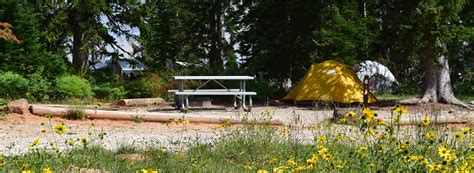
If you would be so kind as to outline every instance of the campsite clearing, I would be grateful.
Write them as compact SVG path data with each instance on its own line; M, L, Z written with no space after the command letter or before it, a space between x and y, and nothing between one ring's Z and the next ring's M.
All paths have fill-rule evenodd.
M215 128L220 124L187 123L183 124L169 123L136 122L132 121L100 120L99 119L93 120L88 119L84 120L70 120L59 118L54 118L50 119L43 117L32 115L10 114L1 120L0 131L0 151L7 155L18 154L28 152L28 145L39 137L43 138L41 146L46 146L57 139L56 135L40 132L44 129L50 130L49 127L39 126L40 122L46 123L50 121L54 124L63 122L67 128L68 133L65 137L69 139L74 139L84 136L89 136L88 133L92 131L95 133L103 132L107 133L101 145L107 149L116 149L122 146L133 145L136 147L159 146L173 147L173 143L180 141L181 144L197 139L208 142L220 136L216 134ZM181 113L170 106L156 105L158 106L124 108L124 111L133 112L160 112L173 113L182 115L185 120L186 116L213 117L256 118L260 118L269 111L271 111L270 116L281 120L285 124L277 128L283 128L287 126L292 126L296 128L302 128L300 133L295 135L300 139L304 141L311 141L313 137L311 134L311 127L315 125L327 124L333 115L333 109L322 107L264 106L258 106L250 113L229 108L217 106L211 109L205 109L191 110L188 114ZM456 107L447 105L425 105L423 106L409 106L411 118L418 119L422 116L430 114L434 110L439 111L439 114L453 119L462 120L469 122L474 122L474 118L471 111L460 109ZM384 107L382 108L374 108L379 117L390 118L391 107ZM333 127L344 129L344 125L336 125ZM112 107L105 107L102 109L112 109ZM66 145L58 147L65 149ZM453 125L463 127L467 125ZM90 124L94 124L93 128Z

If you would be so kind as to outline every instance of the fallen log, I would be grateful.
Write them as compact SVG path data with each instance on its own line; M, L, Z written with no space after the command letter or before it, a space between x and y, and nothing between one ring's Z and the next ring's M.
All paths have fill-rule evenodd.
M120 100L117 104L119 106L145 106L161 104L165 103L165 100L161 98L142 98L138 99L124 99Z
M223 123L240 124L244 124L248 123L257 124L282 125L284 124L278 119L273 119L268 121L250 120L245 120L235 119L228 117L211 117L195 116L187 114L179 113L169 113L147 112L136 112L114 111L99 110L83 109L90 119L100 119L123 120L132 120L137 117L143 120L143 121L168 123L180 118L183 118L191 123L198 123L219 124ZM68 110L70 109L63 108L40 106L31 106L31 110L32 114L42 116L50 115L63 117L67 116Z

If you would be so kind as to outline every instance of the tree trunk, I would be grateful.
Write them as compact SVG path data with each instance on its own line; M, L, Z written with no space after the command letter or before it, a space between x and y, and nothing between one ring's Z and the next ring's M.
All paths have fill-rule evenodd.
M76 6L78 7L73 7L70 11L68 15L72 27L73 36L72 59L72 64L74 68L77 72L83 72L87 69L88 63L88 51L85 45L85 44L86 43L84 31L85 33L85 29L82 25L87 23L87 15L82 13L80 9L82 7ZM81 0L80 5L85 6L86 1L82 1Z
M208 14L210 15L210 21L211 41L211 48L209 52L209 55L210 61L209 61L211 73L214 75L218 75L223 73L224 71L223 58L222 29L222 24L221 26L222 18L222 5L221 3L217 3L214 8L213 10L210 10L212 14Z
M469 107L468 105L459 100L455 97L451 87L450 70L448 60L442 53L435 53L433 43L428 43L423 51L423 57L422 61L424 64L425 71L423 93L419 102L437 102L457 105L465 107ZM443 51L446 50L446 46L443 42L439 42L438 45Z
M87 49L84 47L83 32L82 30L78 28L73 30L73 41L72 58L72 62L74 69L81 72L85 70L88 65L88 56Z

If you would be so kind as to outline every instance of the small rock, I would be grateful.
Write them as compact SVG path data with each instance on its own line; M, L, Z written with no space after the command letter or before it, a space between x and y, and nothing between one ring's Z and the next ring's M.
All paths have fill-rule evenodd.
M116 155L120 158L124 160L131 161L143 161L144 159L144 155L140 154L118 154L120 155Z
M25 99L19 99L14 101L13 101L7 104L9 105L7 105L9 112L11 112L21 114L31 113L29 111L29 106L30 108L28 101Z

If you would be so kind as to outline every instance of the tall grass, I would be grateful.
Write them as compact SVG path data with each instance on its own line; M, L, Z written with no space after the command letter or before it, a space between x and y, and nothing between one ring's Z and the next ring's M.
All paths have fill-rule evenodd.
M56 171L71 171L100 170L116 172L154 171L175 172L235 172L248 171L297 172L301 171L314 172L340 171L345 172L375 172L398 171L423 172L428 171L471 171L474 164L473 134L470 128L455 129L444 126L434 126L429 119L415 127L400 126L397 122L397 118L405 113L402 106L394 110L393 123L382 123L371 115L371 110L365 110L359 115L344 115L345 120L343 124L324 123L315 125L309 129L295 126L281 128L273 126L249 124L238 127L223 125L216 126L215 130L219 137L212 141L197 140L186 143L186 147L173 149L162 147L140 148L133 146L122 146L113 152L100 147L102 136L92 137L86 144L79 140L69 150L61 151L50 148L42 148L30 147L30 152L17 156L0 157L0 170L7 171L31 170L38 172L46 168ZM137 159L127 159L132 155L138 155ZM57 134L60 142L62 134ZM309 135L303 131L312 131ZM270 110L263 114L270 114Z

